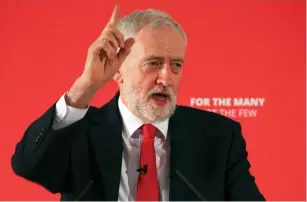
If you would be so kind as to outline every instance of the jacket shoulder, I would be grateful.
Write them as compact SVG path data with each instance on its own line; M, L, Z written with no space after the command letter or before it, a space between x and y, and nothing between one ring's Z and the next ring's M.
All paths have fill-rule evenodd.
M232 119L221 114L209 111L190 107L186 106L178 106L175 113L177 117L181 117L187 121L191 123L200 124L204 124L209 125L207 124L214 125L226 125L230 126L234 124L235 125L239 124L238 122Z
M99 107L93 106L91 105L88 110L84 118L88 122L92 124L100 124L104 121L108 120L108 121L112 120L113 121L119 121L120 119L120 113L117 104L117 102L111 101L112 102L107 102L107 103Z

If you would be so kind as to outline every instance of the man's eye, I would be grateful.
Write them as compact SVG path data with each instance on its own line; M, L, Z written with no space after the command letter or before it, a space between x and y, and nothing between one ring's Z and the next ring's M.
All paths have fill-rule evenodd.
M152 61L147 64L150 66L159 66L161 64L157 61Z
M181 68L182 66L182 64L180 63L173 63L173 67L177 68Z

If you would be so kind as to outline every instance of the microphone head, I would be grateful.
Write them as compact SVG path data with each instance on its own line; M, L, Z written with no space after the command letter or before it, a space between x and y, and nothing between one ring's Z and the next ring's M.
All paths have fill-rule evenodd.
M148 164L145 164L143 170L144 174L146 174L148 169Z
M148 165L149 164L144 164L144 166L137 169L135 170L138 172L144 175L145 174L147 173Z

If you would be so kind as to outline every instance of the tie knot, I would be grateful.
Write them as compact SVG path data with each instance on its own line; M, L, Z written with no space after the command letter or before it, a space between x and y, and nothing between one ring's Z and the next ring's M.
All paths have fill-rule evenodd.
M154 125L150 124L145 124L142 126L144 138L154 138L156 133L157 129Z

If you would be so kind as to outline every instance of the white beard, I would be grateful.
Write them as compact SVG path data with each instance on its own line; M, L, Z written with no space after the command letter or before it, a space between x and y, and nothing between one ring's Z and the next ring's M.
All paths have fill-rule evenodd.
M128 109L135 113L141 119L147 123L151 123L160 122L165 120L169 118L174 114L176 107L176 96L174 92L169 88L162 87L161 85L157 85L152 89L149 92L145 93L143 89L140 88L136 89L132 87L131 83L126 81L123 87L123 92L126 102ZM165 92L169 95L169 99L166 105L159 105L149 100L150 96L157 91L161 91ZM145 95L145 97L141 99L140 95Z

